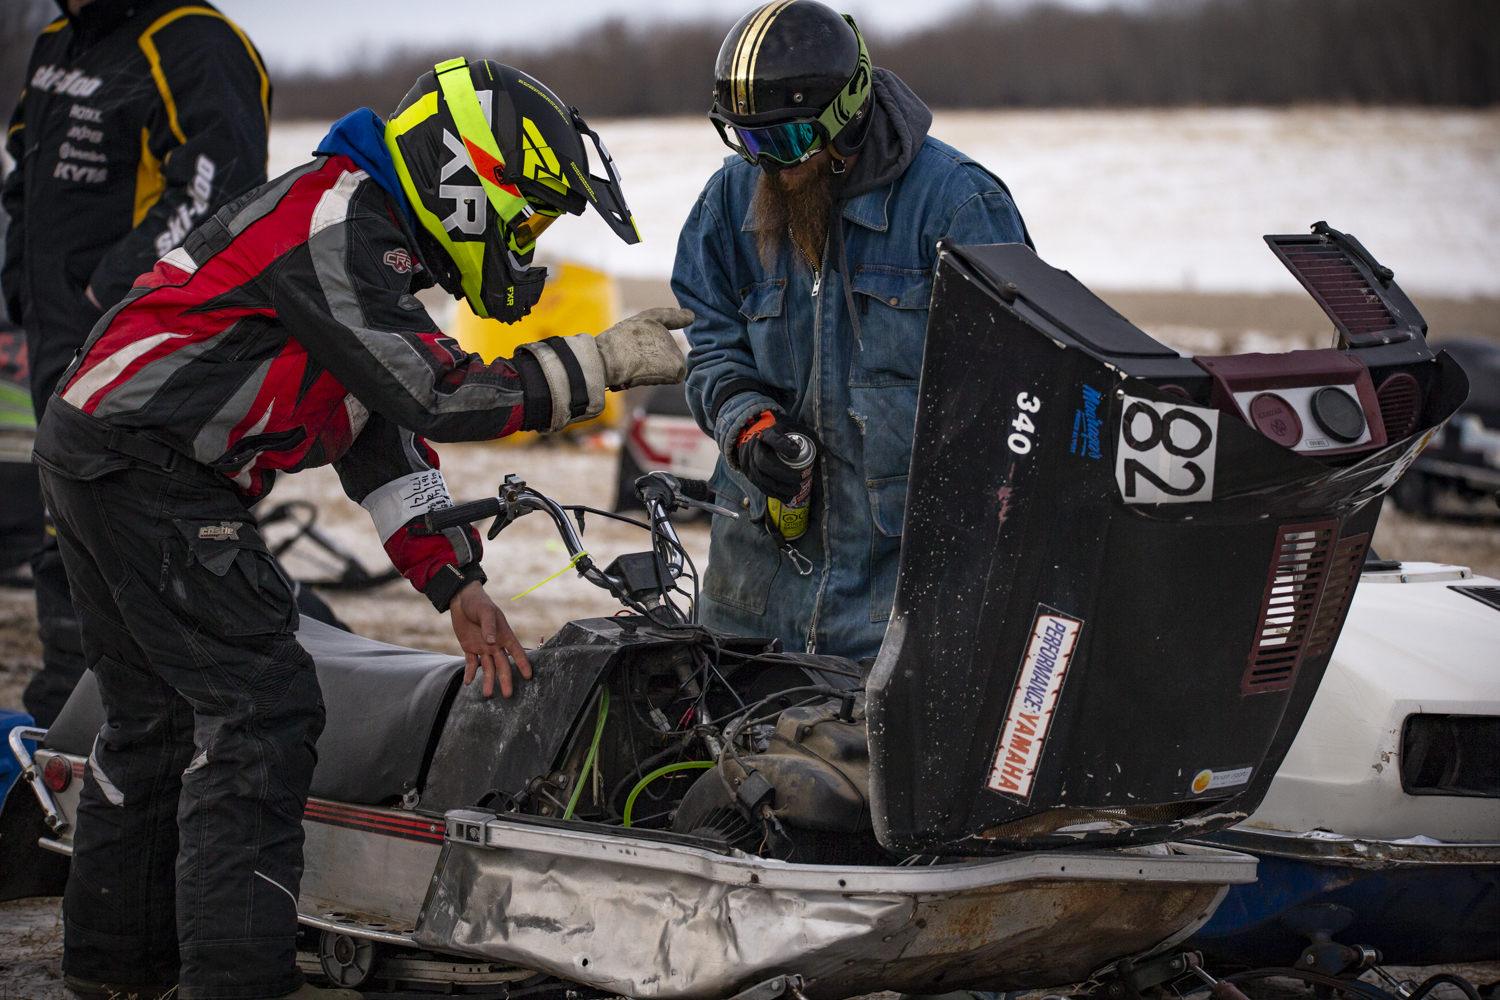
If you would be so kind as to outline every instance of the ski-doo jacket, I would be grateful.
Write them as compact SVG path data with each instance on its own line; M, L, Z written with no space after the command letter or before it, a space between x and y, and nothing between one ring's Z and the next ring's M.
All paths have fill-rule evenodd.
M250 499L266 492L277 473L333 463L349 496L369 511L391 560L441 611L465 583L482 578L479 537L470 529L423 537L408 532L415 518L450 503L435 453L425 441L481 440L550 425L552 401L540 364L529 355L487 364L442 333L412 292L431 285L401 202L347 154L321 156L225 206L140 278L123 301L95 328L78 360L64 375L38 428L36 460L62 475L88 479L129 464L129 457L160 449L216 470Z
M17 165L4 184L4 207L10 216L2 284L9 316L28 330L35 402L39 413L55 383L101 314L84 296L89 287L105 310L120 300L135 280L223 203L265 182L270 83L258 53L242 31L205 3L176 0L93 0L77 14L61 18L44 28L33 49L24 86L8 127L7 150Z

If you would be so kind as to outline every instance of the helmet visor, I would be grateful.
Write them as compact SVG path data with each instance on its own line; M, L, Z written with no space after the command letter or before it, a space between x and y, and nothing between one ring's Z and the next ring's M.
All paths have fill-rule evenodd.
M800 163L821 149L825 138L823 129L817 119L806 119L758 127L739 126L712 111L711 116L724 142L752 164L760 162L763 157L785 165Z

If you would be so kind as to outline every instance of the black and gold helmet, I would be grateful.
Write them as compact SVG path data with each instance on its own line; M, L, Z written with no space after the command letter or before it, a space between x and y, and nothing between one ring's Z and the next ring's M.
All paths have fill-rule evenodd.
M857 149L867 133L872 64L854 19L813 0L774 0L748 13L731 29L720 50L715 67L714 105L710 115L725 143L750 162L773 170L805 161L827 146L843 157Z
M639 232L621 193L618 174L606 148L575 109L564 105L546 86L519 70L490 61L472 62L459 57L438 64L416 82L387 124L385 138L403 188L429 245L434 242L446 261L435 261L434 274L450 293L464 296L477 315L511 322L527 314L541 293L546 269L531 267L537 237L562 213L580 215L590 203L627 245L640 242ZM590 139L606 176L592 174L583 138Z

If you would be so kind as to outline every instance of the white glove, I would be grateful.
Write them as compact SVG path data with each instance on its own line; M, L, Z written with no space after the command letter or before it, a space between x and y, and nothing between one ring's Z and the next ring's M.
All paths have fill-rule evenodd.
M552 401L551 432L560 431L572 422L590 419L604 412L606 388L625 389L640 385L679 384L686 376L685 361L669 330L686 327L695 320L691 310L659 308L647 310L620 322L596 336L584 334L519 345L535 357L546 377ZM581 373L588 404L580 413L573 413L573 380L568 376L571 368ZM571 357L565 359L559 352L564 346Z
M685 361L670 331L688 327L696 318L690 310L675 308L656 308L647 310L620 322L599 334L593 339L603 359L606 384L610 389L622 389L640 386L681 383L686 377Z

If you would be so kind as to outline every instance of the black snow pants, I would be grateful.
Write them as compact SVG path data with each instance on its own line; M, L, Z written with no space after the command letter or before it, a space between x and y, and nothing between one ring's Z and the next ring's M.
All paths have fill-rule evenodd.
M179 983L182 1000L269 998L292 992L303 982L295 962L296 908L303 862L301 822L325 715L313 662L297 642L293 593L237 495L221 477L180 458L170 471L133 465L84 482L44 468L41 476L82 627L83 646L105 702L106 718L86 768L65 901L65 972L88 979L132 983Z

